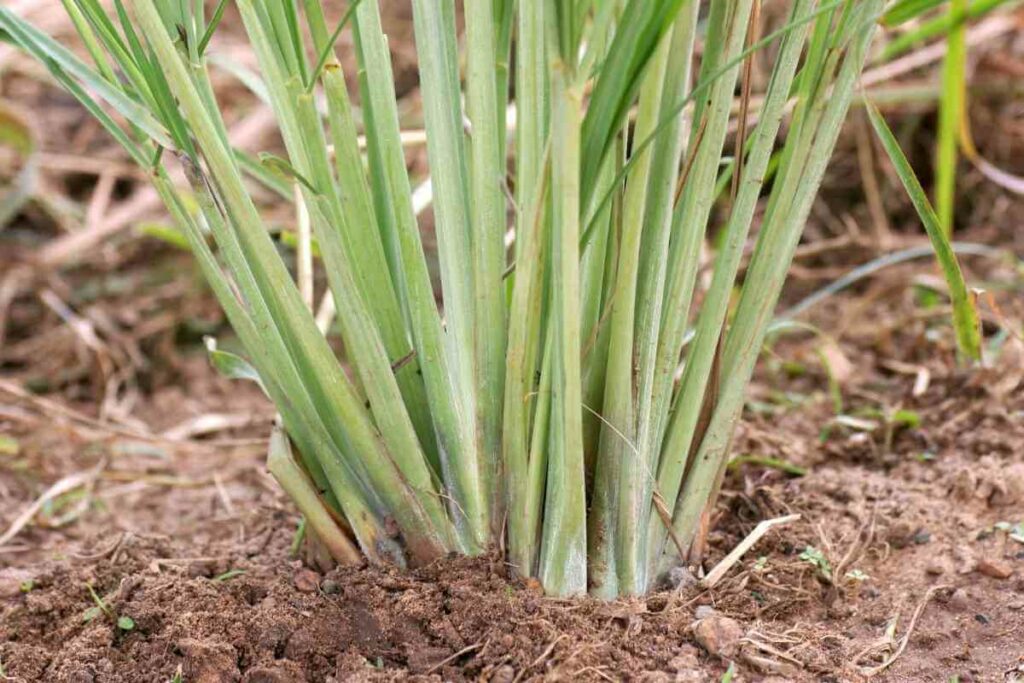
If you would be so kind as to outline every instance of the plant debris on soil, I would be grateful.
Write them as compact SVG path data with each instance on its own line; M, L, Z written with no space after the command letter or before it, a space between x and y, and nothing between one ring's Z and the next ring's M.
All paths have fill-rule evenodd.
M944 286L928 258L887 268L824 300L800 318L810 326L773 334L750 392L702 566L673 572L670 582L649 596L612 602L545 599L537 586L511 580L500 556L453 558L407 572L381 568L313 570L294 552L298 515L264 469L264 448L274 410L255 386L216 376L199 342L204 333L231 337L185 253L123 228L159 214L136 174L125 169L87 116L21 63L0 81L0 95L39 115L50 135L39 163L46 182L20 219L0 235L0 535L0 635L0 681L189 683L412 680L555 681L1024 681L1024 366L1021 201L966 172L960 186L957 241L985 244L1006 253L960 258L979 295L988 360L984 368L965 369L957 363ZM864 155L860 112L853 112L798 254L782 309L882 252L921 243L908 205L874 150ZM1012 172L1023 173L1019 110L994 96L971 107L981 152ZM400 84L416 117L414 56L405 4L391 17ZM799 519L773 527L710 589L700 579L764 521L799 514ZM239 109L236 119L250 141L269 130L256 110ZM925 126L914 161L926 163L932 145ZM863 174L877 176L868 202L861 190ZM90 216L67 217L71 201L82 203ZM924 116L911 111L905 127L912 132ZM420 149L409 155L412 168L425 163ZM13 57L0 44L0 68Z

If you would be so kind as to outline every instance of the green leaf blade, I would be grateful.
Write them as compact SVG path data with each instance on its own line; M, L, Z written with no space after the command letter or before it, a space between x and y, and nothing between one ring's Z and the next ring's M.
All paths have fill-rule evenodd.
M867 109L871 123L896 172L919 216L930 240L950 291L953 308L953 319L958 348L966 357L975 360L981 360L981 343L980 322L974 299L968 290L958 261L945 231L901 147L879 111L873 104L867 101Z

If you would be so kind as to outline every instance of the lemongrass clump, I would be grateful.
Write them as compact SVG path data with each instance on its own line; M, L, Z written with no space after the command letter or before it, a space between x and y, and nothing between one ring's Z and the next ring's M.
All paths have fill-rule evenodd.
M793 254L862 69L882 0L791 0L786 24L765 37L756 35L758 0L715 0L703 18L698 0L473 0L463 3L464 37L457 33L455 0L412 0L442 289L434 292L413 205L387 43L376 0L353 1L340 24L328 24L321 0L237 0L236 6L260 68L261 89L276 117L287 156L253 155L232 147L209 77L209 57L226 2L206 17L202 2L118 1L111 17L98 0L63 0L91 56L91 65L1 8L0 28L44 63L146 170L184 234L280 417L288 438L274 437L269 467L338 562L421 564L454 552L476 554L500 546L517 575L538 577L549 594L643 594L671 565L698 555L748 383ZM300 288L253 201L252 182L263 182L295 197L318 247L346 353L342 366L310 311L309 239L300 237ZM358 112L333 45L342 30L351 30L358 63ZM751 58L772 45L770 76L757 110L751 109ZM730 302L758 203L768 200L735 309ZM701 247L713 230L720 233L709 287L696 298ZM742 111L735 145L726 145L738 92ZM242 360L221 355L222 364L245 368Z

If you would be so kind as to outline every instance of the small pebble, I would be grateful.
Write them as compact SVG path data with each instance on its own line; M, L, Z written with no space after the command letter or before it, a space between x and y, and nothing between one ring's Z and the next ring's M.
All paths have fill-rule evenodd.
M295 575L293 579L294 585L300 592L311 593L317 590L319 582L319 575L315 572L309 569L301 569Z
M738 653L739 642L744 636L744 628L738 621L718 614L713 614L695 623L694 634L696 642L710 654L726 659L734 657Z
M920 545L927 544L931 539L931 534L926 530L922 529L917 532L913 537L913 541L916 545Z
M326 594L336 594L340 592L340 586L336 580L330 579L325 579L321 584L320 589Z
M939 576L945 573L947 569L946 563L941 558L937 558L930 561L926 567L925 572L932 576Z
M954 609L960 611L965 610L969 604L969 599L967 593L962 589L956 589L949 598L949 605Z
M1008 579L1013 573L1013 568L1008 564L1000 560L984 558L978 561L975 568L977 572L990 577L998 579Z
M983 625L989 625L991 622L991 618L984 614L979 613L974 616L976 621Z

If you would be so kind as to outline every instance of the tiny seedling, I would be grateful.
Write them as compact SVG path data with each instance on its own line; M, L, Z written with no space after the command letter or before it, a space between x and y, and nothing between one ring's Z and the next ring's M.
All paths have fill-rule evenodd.
M832 567L828 559L822 551L813 546L807 546L798 558L812 565L820 576L829 583L833 581Z
M881 407L863 409L857 412L857 416L879 421L883 427L882 444L884 452L891 452L894 439L897 433L904 429L918 429L921 424L921 418L919 413L912 410L899 408L893 409Z
M846 579L860 583L869 580L870 576L861 570L856 568L850 570L845 573L845 577Z
M232 569L216 576L211 579L214 583L222 583L243 575L246 574L246 570L238 569Z
M115 624L120 631L125 632L132 631L135 627L135 623L133 619L126 615L117 615L107 602L101 597L97 593L91 583L85 584L90 596L95 604L95 606L87 610L83 615L83 622L88 623L103 615Z

